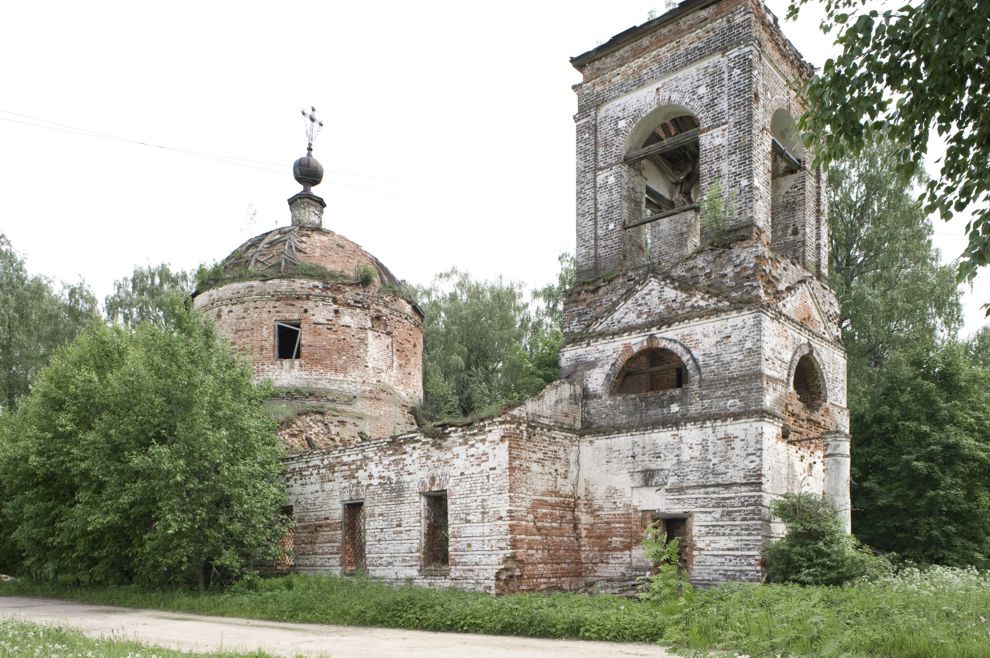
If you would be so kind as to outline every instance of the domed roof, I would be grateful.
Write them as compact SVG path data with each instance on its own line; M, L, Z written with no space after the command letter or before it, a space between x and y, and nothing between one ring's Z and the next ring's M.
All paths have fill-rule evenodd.
M322 228L292 225L275 229L252 238L237 248L215 268L200 286L203 290L235 280L265 279L296 275L342 283L360 283L366 286L401 285L394 275L377 259L355 243L340 235Z

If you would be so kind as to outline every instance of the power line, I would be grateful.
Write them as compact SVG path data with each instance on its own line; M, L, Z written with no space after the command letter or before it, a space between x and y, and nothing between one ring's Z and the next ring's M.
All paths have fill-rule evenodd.
M11 117L0 116L0 120L21 124L37 128L136 145L248 168L285 176L285 168L284 164L205 152L168 146L77 127L33 116L0 109L0 113L11 115ZM336 186L361 190L433 204L441 205L479 212L494 216L510 217L526 221L564 226L570 223L522 215L442 200L421 197L390 190L363 186L325 178L324 183ZM357 177L417 185L427 185L440 187L440 185L368 175L344 172L328 171L329 174Z
M212 153L169 146L78 127L0 108L0 113L20 118L21 120L0 116L0 120L26 125L37 128L125 143L231 164L268 172L284 174L286 164ZM489 189L456 187L444 184L333 170L325 170L327 174L430 187L468 191L477 191L496 192ZM388 193L387 191L350 185L358 189L366 189ZM480 210L484 209L468 206L460 206ZM511 215L530 220L534 218ZM549 221L536 219L534 221ZM347 185L340 183L334 183L340 185Z

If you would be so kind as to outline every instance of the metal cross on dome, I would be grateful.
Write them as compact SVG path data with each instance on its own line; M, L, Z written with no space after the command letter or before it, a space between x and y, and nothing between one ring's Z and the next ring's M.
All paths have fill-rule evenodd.
M304 109L300 112L307 122L306 131L308 143L307 150L307 155L312 155L313 143L320 130L324 125L322 121L317 118L317 109L311 105L309 112Z

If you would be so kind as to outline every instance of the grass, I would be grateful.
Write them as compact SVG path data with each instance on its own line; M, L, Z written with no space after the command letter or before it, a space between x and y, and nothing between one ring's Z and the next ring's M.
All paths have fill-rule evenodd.
M265 281L269 280L294 277L311 279L326 283L336 283L349 284L362 283L356 277L362 274L356 273L354 277L315 264L306 262L290 264L282 270L268 269L251 269L244 267L226 269L221 261L208 269L204 268L197 274L197 283L196 294L202 294L209 290L231 283L247 281ZM369 285L369 281L361 285Z
M524 594L498 597L450 590L440 591L408 586L395 588L361 578L311 577L294 576L245 581L228 591L203 594L182 591L150 592L131 587L83 588L46 585L23 580L0 585L0 594L45 596L128 606L298 622L326 623L556 638L620 641L660 642L690 655L706 655L716 649L755 656L865 656L990 658L990 574L973 570L936 568L923 572L911 569L878 581L845 587L803 587L784 585L726 585L693 593L691 600L662 604L635 601L606 595L550 594Z
M818 656L873 656L981 658L990 656L990 574L969 570L935 568L924 572L913 569L869 583L843 587L826 587L726 585L701 593L664 635L664 641L689 649L727 648L754 656L791 655Z
M30 656L45 658L182 658L193 656L200 658L270 658L270 654L257 652L251 653L191 653L140 644L136 642L113 639L91 639L76 631L12 620L0 620L0 658L22 658Z

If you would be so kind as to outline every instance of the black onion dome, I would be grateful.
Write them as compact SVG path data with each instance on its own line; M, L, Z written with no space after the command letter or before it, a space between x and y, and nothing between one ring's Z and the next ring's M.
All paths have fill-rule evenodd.
M320 184L323 178L324 171L322 166L315 158L310 155L306 155L296 160L293 166L293 173L295 180L306 188Z

